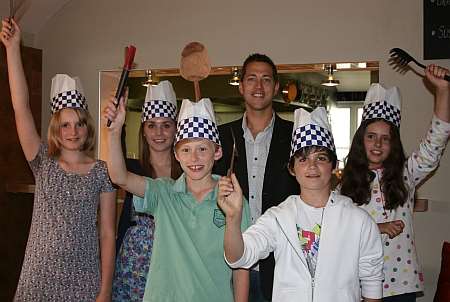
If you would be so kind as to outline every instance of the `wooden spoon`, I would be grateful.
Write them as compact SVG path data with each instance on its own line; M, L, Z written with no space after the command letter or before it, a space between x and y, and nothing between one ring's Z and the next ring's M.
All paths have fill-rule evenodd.
M200 100L201 96L200 92L199 81L207 77L211 71L211 67L208 56L207 51L203 44L196 42L191 42L185 46L181 54L180 71L181 76L186 80L194 82L195 98L196 101Z

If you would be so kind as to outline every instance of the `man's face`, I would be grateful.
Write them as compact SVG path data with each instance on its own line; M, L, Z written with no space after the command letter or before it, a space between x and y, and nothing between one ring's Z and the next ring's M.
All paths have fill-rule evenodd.
M244 77L241 81L239 86L239 90L245 101L246 110L261 111L266 111L269 107L271 111L273 97L278 93L279 84L273 77L273 72L271 66L264 62L252 62L247 65Z

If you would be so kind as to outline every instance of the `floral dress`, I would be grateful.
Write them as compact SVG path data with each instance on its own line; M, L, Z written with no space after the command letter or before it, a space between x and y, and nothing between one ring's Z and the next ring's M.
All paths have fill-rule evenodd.
M151 216L143 214L134 215L134 224L129 228L126 233L116 261L116 267L113 285L113 301L142 301L144 294L153 246L154 220Z
M113 282L113 295L112 300L117 302L122 301L142 301L144 294L150 263L152 253L155 224L152 216L146 214L136 213L132 204L132 194L127 192L124 204L124 211L121 216L119 228L124 234L122 239L119 233L118 244L118 249L115 267L115 272ZM142 170L137 160L127 160L127 169L133 172L142 175Z

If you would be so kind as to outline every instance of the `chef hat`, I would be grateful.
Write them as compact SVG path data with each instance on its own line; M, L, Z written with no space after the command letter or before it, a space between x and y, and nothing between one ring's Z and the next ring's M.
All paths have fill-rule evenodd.
M183 99L178 118L177 131L175 138L175 144L184 139L193 138L205 138L219 145L220 143L215 117L211 100L207 98L203 98L197 102L193 102L187 99Z
M362 120L376 119L380 118L392 123L396 126L400 128L401 114L400 110L401 108L401 98L400 93L398 88L394 86L386 90L381 84L376 83L371 85L371 86L367 92L366 97L364 104L363 111Z
M158 85L154 86L150 85L148 86L144 104L143 103L141 121L142 123L152 118L159 117L167 117L176 120L176 108L177 110L176 97L175 92L172 85L169 81L165 80L166 81L161 81Z
M295 110L294 117L294 129L292 135L290 158L295 154L295 152L302 148L312 146L325 147L329 149L333 152L335 152L335 147L330 124L329 124L326 110L322 107L318 107L310 113L302 108Z
M62 109L67 108L75 108L87 110L88 108L81 83L78 77L73 78L65 74L57 74L52 78L51 95L51 110L52 114Z

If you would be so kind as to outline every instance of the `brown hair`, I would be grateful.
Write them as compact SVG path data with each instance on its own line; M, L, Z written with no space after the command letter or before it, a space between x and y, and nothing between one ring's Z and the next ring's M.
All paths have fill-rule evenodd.
M61 110L72 110L76 113L78 117L80 122L87 126L87 137L85 143L80 151L86 152L88 156L93 156L93 152L95 147L95 129L93 121L88 111L86 110L74 108L65 108L54 113L51 118L48 129L47 133L48 147L48 155L51 157L56 157L60 155L61 151L60 133L61 119Z
M342 177L341 194L348 196L358 205L369 204L371 196L371 184L374 178L374 173L369 170L369 163L364 144L364 137L367 127L372 123L381 120L390 125L391 147L390 153L383 163L383 174L380 183L385 200L385 209L394 209L404 204L408 196L408 192L403 179L404 166L406 159L400 138L399 129L393 124L383 119L370 119L362 122L354 136Z
M309 146L298 149L290 159L288 163L288 169L290 172L294 171L295 159L295 158L306 157L311 154L313 153L320 152L326 152L328 156L330 159L332 165L332 169L335 169L337 165L337 158L336 153L325 147L321 146Z
M249 55L244 62L243 65L241 72L240 81L242 82L245 76L247 67L250 63L256 62L260 62L268 64L271 67L272 71L272 75L275 83L278 82L278 75L276 66L272 60L266 55L264 54L255 53L250 55Z
M139 131L139 161L145 175L152 178L156 178L157 177L154 169L151 163L150 158L150 148L148 143L145 137L143 128L145 124L145 122L141 124ZM182 174L182 170L180 165L176 159L174 152L171 152L171 179L178 179L181 174Z

